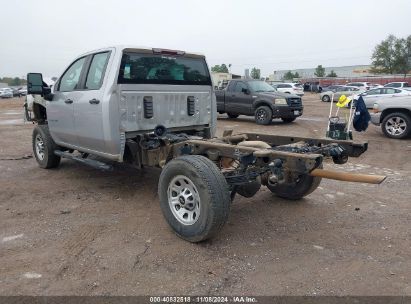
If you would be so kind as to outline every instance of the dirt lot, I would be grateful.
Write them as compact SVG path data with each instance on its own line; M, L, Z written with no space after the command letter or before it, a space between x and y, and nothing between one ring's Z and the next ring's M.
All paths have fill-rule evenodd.
M191 244L176 237L163 219L158 203L157 188L159 170L150 169L140 172L119 164L113 172L102 172L64 159L57 170L39 169L34 159L9 160L31 154L31 124L24 124L21 118L23 98L0 102L0 295L167 295L194 294L239 295L411 295L411 152L411 140L392 140L383 136L380 129L371 125L365 134L354 133L356 139L370 141L369 151L357 160L353 158L341 168L348 171L389 175L382 185L356 184L325 180L315 192L299 202L290 202L275 197L264 188L252 200L237 196L233 203L228 223L215 239L199 244ZM230 121L222 114L218 122L219 135L227 127L235 127L237 131L254 131L265 133L316 136L324 135L329 104L320 103L317 95L304 96L305 115L291 124L276 122L269 126L256 126L251 118L242 117ZM338 166L326 163L327 168Z

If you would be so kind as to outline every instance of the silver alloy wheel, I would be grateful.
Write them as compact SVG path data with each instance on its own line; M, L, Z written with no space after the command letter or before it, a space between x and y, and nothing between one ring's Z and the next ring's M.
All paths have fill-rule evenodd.
M183 175L176 175L171 181L168 187L168 198L169 206L175 218L181 223L185 225L192 225L198 220L200 213L200 197L196 187L190 179Z
M398 117L393 117L387 120L386 124L385 125L386 130L390 135L395 136L399 136L403 134L406 130L407 129L407 125L406 121L402 118L397 116Z
M261 109L257 111L257 119L261 121L265 120L267 116L266 110L265 112L263 109Z
M325 102L329 102L330 101L330 97L328 95L324 95L322 98L323 101Z
M36 154L39 160L43 160L45 156L44 146L44 142L40 134L37 134L35 140L35 148Z

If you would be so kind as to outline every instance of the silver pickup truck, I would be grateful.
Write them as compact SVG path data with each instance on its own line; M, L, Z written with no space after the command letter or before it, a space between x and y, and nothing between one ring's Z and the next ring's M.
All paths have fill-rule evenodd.
M217 109L215 96L207 63L203 55L165 49L118 46L93 51L79 56L68 66L52 88L46 85L40 73L28 73L28 90L27 119L38 124L33 131L32 144L35 157L40 167L45 168L57 167L62 157L104 170L111 170L110 161L125 162L137 168L152 166L162 168L158 188L161 209L165 218L177 235L186 240L196 242L212 237L222 228L228 217L232 199L237 194L247 197L254 196L263 184L277 196L292 200L299 199L309 194L317 188L322 178L328 178L349 181L380 183L385 177L358 175L331 171L322 169L323 158L329 158L339 164L345 163L349 156L357 157L367 150L367 143L286 136L266 135L251 133L233 134L233 130L226 130L222 137L215 138Z

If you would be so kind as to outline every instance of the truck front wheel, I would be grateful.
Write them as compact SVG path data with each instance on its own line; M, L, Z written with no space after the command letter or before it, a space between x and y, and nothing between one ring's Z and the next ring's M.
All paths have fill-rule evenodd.
M289 200L298 200L310 194L320 185L322 178L320 177L316 177L306 174L305 174L298 177L298 178L294 183L290 184L280 184L272 185L268 184L267 186L269 190L277 196ZM318 168L322 168L321 164Z
M60 162L60 157L54 154L54 151L58 148L51 136L47 125L38 125L33 129L32 140L32 146L34 155L40 167L45 169L54 168L58 166Z
M160 205L164 216L168 223L178 236L190 242L199 242L212 237L222 228L228 217L231 200L228 185L223 175L214 163L203 156L196 155L178 157L166 164L161 173L159 181L158 190L160 201Z
M272 119L272 110L267 106L261 106L257 108L255 112L255 120L257 124L263 125L267 125L271 123Z

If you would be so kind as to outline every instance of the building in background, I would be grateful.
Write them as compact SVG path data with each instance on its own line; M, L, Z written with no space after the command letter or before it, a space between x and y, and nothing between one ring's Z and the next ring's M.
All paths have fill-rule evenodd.
M227 85L228 81L234 79L238 79L242 76L229 73L223 73L215 72L211 72L211 76L213 85L214 87L223 88Z
M325 75L328 75L332 70L336 73L338 77L346 77L350 78L355 77L361 77L375 75L370 72L371 66L369 65L356 65L352 66L330 67L325 67ZM316 68L308 68L304 69L282 70L274 71L274 73L269 75L269 81L282 81L285 74L289 71L293 72L293 73L297 72L301 78L311 78L316 77L314 73L315 73Z
M9 87L8 86L8 84L6 83L1 83L0 81L0 89L3 88Z

